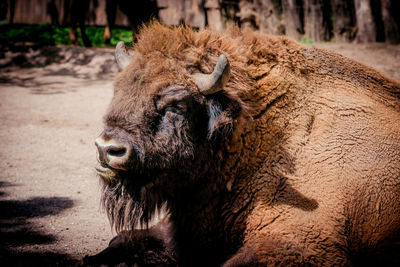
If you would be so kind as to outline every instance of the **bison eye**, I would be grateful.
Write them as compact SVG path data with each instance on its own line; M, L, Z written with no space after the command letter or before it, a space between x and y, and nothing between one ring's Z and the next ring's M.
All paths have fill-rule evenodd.
M185 104L183 103L176 103L173 105L169 106L164 109L164 114L168 112L171 112L176 114L183 115L187 112L187 108Z

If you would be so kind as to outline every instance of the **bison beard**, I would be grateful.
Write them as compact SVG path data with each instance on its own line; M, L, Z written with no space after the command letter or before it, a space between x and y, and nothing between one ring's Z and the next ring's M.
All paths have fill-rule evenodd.
M398 246L400 227L400 85L369 68L333 53L313 48L304 48L295 42L283 37L271 37L234 28L222 35L207 30L195 32L185 27L169 28L156 23L142 29L134 49L128 52L121 42L116 48L116 60L122 70L115 80L114 96L104 119L105 129L96 142L99 153L98 172L103 182L102 203L118 235L102 253L85 259L86 264L93 265L105 263L114 264L124 261L130 264L164 266L169 265L192 266L247 266L292 265L347 266L373 262L385 264L400 263L399 255L384 249ZM167 215L154 226L149 225L155 214L165 206ZM144 229L133 229L140 224Z
M132 230L134 226L141 225L146 225L151 219L152 214L161 206L158 200L157 194L152 194L150 198L149 193L146 187L138 187L126 189L122 181L115 184L107 184L103 183L103 192L101 201L110 221L111 225L115 227L115 230L119 233L125 230Z

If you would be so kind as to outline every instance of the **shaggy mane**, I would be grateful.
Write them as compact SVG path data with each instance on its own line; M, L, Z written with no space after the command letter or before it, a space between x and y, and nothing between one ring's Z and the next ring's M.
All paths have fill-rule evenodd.
M284 37L269 36L249 31L242 31L237 27L233 26L223 33L219 33L206 29L198 32L186 26L168 27L154 21L147 25L142 26L137 38L138 42L134 48L146 64L155 64L146 68L152 70L159 68L161 64L171 64L159 59L163 56L167 62L173 58L182 64L179 69L185 80L191 80L190 75L196 72L211 73L215 66L220 55L225 54L229 59L231 66L231 78L223 91L242 105L243 110L251 114L257 114L261 104L255 102L255 94L259 94L260 88L272 88L271 82L265 79L274 67L278 65L292 69L299 73L304 67L304 58L301 53L302 48L299 44ZM262 104L269 103L271 99L261 99ZM270 92L266 91L265 96Z

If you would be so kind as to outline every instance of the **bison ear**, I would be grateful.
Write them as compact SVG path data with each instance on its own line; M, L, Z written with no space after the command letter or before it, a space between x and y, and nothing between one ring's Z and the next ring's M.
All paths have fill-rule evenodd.
M132 57L128 52L123 41L119 41L116 47L115 55L116 61L120 70L121 70L128 66L131 60L131 56Z
M209 117L208 126L208 139L215 139L219 137L224 138L228 137L232 134L235 119L238 117L241 111L241 107L239 103L233 99L226 95L222 93L218 93L212 96L214 97L208 99L207 104L207 108Z

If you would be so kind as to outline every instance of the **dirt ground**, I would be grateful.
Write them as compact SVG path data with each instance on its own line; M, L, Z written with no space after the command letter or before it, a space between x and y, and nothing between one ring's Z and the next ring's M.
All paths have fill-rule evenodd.
M96 253L105 247L114 234L110 228L106 215L99 209L100 185L93 168L96 160L94 141L102 128L101 119L112 96L112 81L117 71L113 56L113 49L87 49L76 47L45 47L41 48L17 46L12 48L0 46L0 138L2 142L0 154L0 261L2 266L75 266L84 255ZM376 68L389 77L400 81L400 46L381 44L354 45L346 44L323 44L319 47L332 50Z

